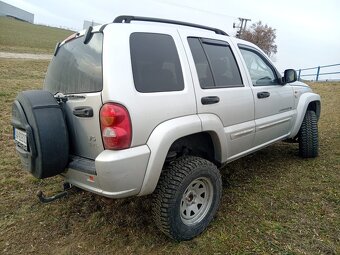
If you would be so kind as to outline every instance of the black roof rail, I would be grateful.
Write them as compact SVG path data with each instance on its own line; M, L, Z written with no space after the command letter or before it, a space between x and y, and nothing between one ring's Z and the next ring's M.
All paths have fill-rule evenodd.
M224 35L228 36L228 34L222 30L215 28L201 25L197 24L179 21L165 19L146 17L136 16L132 16L122 15L124 16L119 16L114 19L113 23L129 23L132 21L140 21L155 22L171 24L186 26L204 29L207 30L213 31L217 34Z

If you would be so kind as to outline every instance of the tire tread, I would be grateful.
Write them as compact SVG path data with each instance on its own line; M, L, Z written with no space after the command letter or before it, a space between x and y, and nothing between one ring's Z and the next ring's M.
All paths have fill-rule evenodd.
M211 167L217 169L214 164L204 159L198 157L190 156L184 156L170 163L167 168L162 171L158 184L155 191L153 195L152 210L152 215L155 223L162 232L169 237L176 240L184 240L177 234L179 233L174 233L172 226L170 224L170 215L169 211L171 206L174 202L173 199L178 188L181 184L184 179L198 167L203 166Z
M313 158L318 156L318 133L317 118L315 112L313 111L308 110L306 113L299 132L299 153L301 157L306 158Z

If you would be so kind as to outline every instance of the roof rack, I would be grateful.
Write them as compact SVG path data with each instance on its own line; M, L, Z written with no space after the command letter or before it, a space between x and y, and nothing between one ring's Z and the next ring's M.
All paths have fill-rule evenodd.
M224 35L228 36L228 34L222 30L215 28L210 27L196 24L172 20L155 18L146 17L136 16L130 16L122 15L124 16L119 16L114 19L113 23L129 23L132 21L142 21L155 22L171 24L186 26L204 29L207 30L213 31L217 34Z

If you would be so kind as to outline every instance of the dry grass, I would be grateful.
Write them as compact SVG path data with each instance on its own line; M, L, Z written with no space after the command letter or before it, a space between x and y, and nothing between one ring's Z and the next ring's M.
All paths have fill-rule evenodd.
M29 23L16 20L12 18L0 17L0 51L28 53L47 53L52 54L54 50L56 43L63 40L74 32L68 30L38 25L34 25Z
M1 184L0 217L0 253L9 254L156 254L164 253L193 254L340 254L339 214L340 204L340 115L337 111L340 92L340 83L311 84L314 90L322 95L322 116L319 123L320 137L320 155L317 159L303 160L297 156L298 149L296 144L280 143L232 163L222 170L224 182L222 203L217 216L206 232L192 241L177 243L166 238L157 229L150 216L150 198L146 197L114 200L110 200L82 191L75 191L67 198L45 205L38 203L35 192L41 189L51 194L59 189L62 181L59 177L38 181L22 170L14 148L10 123L11 103L19 91L29 89L40 88L48 63L43 61L0 60L0 107L1 111L0 128L0 180Z

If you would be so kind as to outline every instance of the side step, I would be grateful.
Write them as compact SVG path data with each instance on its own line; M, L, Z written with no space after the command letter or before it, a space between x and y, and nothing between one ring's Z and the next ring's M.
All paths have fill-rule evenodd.
M49 197L45 196L45 195L40 189L37 193L37 196L39 199L41 203L49 203L66 196L68 195L68 190L72 188L72 185L69 183L63 183L63 191L58 193L54 195Z

